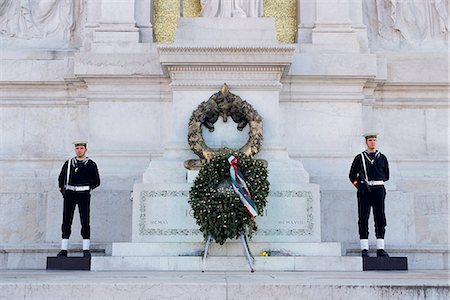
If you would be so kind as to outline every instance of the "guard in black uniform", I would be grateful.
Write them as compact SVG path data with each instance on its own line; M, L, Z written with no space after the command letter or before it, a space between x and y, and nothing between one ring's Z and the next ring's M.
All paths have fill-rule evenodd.
M367 149L355 157L352 164L349 175L349 179L357 189L359 227L359 231L362 256L367 258L369 249L368 238L369 233L368 226L368 222L371 206L373 209L375 228L375 232L377 240L377 257L387 257L389 256L384 249L384 239L386 223L385 210L385 202L386 190L384 184L389 178L389 169L387 157L377 150L377 133L368 133L363 135L365 138Z
M69 238L71 234L71 227L76 204L78 206L81 223L81 233L83 240L83 257L90 257L90 191L94 189L100 185L100 179L98 169L96 163L86 156L87 146L87 142L83 141L74 142L76 156L65 162L61 170L59 177L59 187L64 199L62 231L62 239L61 250L57 256L67 256L68 244Z

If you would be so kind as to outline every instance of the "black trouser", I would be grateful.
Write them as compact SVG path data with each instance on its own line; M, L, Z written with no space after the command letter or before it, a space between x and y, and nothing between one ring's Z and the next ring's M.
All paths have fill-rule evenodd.
M370 212L370 208L373 207L374 220L375 226L375 230L376 238L383 239L385 234L386 219L385 214L385 201L386 191L384 186L371 186L369 191L366 187L362 187L358 189L357 198L358 196L358 214L359 220L358 222L360 239L368 239L369 231L368 227L368 223Z
M81 225L81 234L84 239L90 239L90 192L88 191L77 192L66 190L64 198L63 219L62 228L62 239L69 239L71 232L71 227L76 204L79 210Z

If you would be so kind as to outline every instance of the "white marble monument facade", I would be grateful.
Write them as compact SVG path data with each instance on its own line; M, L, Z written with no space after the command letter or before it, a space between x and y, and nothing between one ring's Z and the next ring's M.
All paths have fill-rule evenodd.
M0 234L0 268L45 267L43 262L27 258L24 249L54 247L59 243L62 207L56 179L64 160L73 155L70 142L78 138L89 139L89 155L99 164L103 185L93 193L92 212L92 242L108 246L115 242L135 242L136 232L134 207L140 198L132 186L154 182L151 167L164 166L170 176L187 191L186 170L174 168L173 162L194 158L186 143L187 122L192 110L227 82L232 92L247 100L267 119L262 158L279 162L278 169L297 170L297 175L285 178L279 182L317 186L313 193L320 194L319 221L320 235L310 242L341 243L343 254L358 247L356 194L347 177L352 158L365 147L360 133L373 129L380 132L380 149L390 160L391 172L386 203L387 222L386 245L388 251L410 256L411 268L448 268L448 120L449 96L448 21L449 1L297 0L297 43L275 47L293 49L288 63L281 54L279 62L267 52L242 55L236 49L248 47L238 39L225 54L211 48L217 55L201 55L191 47L207 41L201 36L189 39L191 43L182 56L176 52L177 45L158 45L152 38L152 10L154 0L44 1L5 1L0 4ZM71 243L80 242L79 227L75 218ZM209 67L219 61L224 63L220 77ZM296 219L295 214L284 221L304 222L305 215ZM180 25L179 30L192 30L188 22ZM303 205L308 206L308 197L300 197ZM160 185L171 183L161 177ZM145 201L153 195L144 194ZM289 224L277 224L281 229Z
M237 19L230 24L229 19L220 18L216 20L209 18L183 18L179 20L176 42L171 45L159 46L160 60L165 70L171 77L171 86L173 90L173 115L179 116L173 119L171 137L167 151L161 159L152 161L143 178L143 184L135 185L133 209L133 242L180 241L200 242L204 239L195 223L188 202L188 191L192 182L186 184L186 170L181 167L185 160L192 158L192 152L186 147L187 127L186 122L199 103L199 99L206 100L223 81L232 86L264 116L264 147L258 156L267 160L269 165L269 180L271 184L271 192L264 216L259 219L259 229L253 240L257 242L297 242L301 241L320 242L320 210L318 185L309 184L309 178L300 161L289 159L287 151L279 138L279 94L281 87L280 79L291 63L295 47L278 44L275 35L275 28L272 20L263 18ZM216 139L227 140L218 134L212 134L210 140L214 145ZM191 36L199 36L196 47L191 40ZM239 31L239 38L233 37Z

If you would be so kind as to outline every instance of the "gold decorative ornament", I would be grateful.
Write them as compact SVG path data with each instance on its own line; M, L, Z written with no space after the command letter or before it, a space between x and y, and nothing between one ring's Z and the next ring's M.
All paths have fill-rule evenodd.
M155 38L155 41L159 43L173 43L175 39L176 30L177 26L177 22L180 15L180 0L153 0L153 26Z
M216 151L208 146L205 142L202 133L202 125L207 128L210 132L214 132L214 124L221 116L226 123L230 116L234 122L238 124L237 129L241 131L248 124L250 127L249 134L249 138L246 144L241 148L235 151L242 152L245 156L250 157L259 152L263 139L262 128L263 126L261 117L255 109L247 102L229 91L228 85L224 84L219 92L212 95L207 101L203 101L193 113L190 119L188 127L188 142L193 152L201 158L209 161L214 155Z
M277 33L277 38L280 43L294 43L297 31L297 2L302 0L264 0L263 7L263 17L274 17L275 25Z
M200 0L183 0L183 17L198 17L200 16L201 8Z

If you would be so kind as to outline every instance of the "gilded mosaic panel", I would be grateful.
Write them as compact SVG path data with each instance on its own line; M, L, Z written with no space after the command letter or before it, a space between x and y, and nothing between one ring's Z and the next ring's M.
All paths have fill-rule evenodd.
M186 17L196 17L200 16L201 8L200 0L183 0L183 16Z
M296 0L264 0L264 8L263 17L274 17L278 41L282 43L294 43L297 29L297 9ZM153 0L153 6L154 22L153 26L155 34L155 41L161 43L171 43L175 40L177 20L180 14L180 0ZM199 17L201 9L200 0L183 0L183 17Z
M155 41L159 43L173 43L175 39L177 21L180 15L180 0L153 0L153 27L154 29Z
M297 30L297 9L296 0L264 0L263 11L264 17L273 17L275 21L275 24L277 32L277 38L280 43L294 43Z

